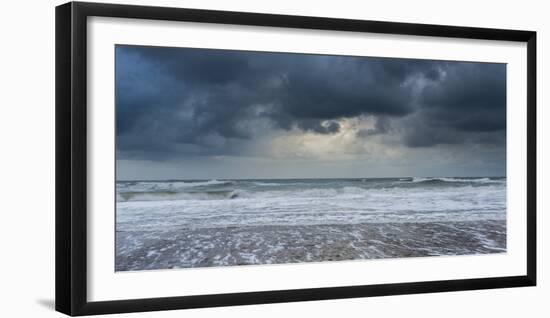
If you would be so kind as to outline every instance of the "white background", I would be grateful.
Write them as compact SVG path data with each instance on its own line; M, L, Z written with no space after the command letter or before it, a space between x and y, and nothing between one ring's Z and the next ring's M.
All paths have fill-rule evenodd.
M88 300L93 301L255 291L359 285L420 281L525 275L526 227L526 170L513 167L526 167L526 44L492 41L470 41L459 39L438 39L431 37L389 36L326 31L215 25L191 23L163 22L105 18L90 18L88 24L88 194ZM466 60L507 63L507 175L507 254L451 257L387 259L372 261L327 262L315 264L288 264L277 266L249 266L119 273L113 272L115 232L104 230L114 228L114 140L114 69L114 47L116 43L180 47L200 47L248 50L360 55L367 56L416 57L433 59Z
M1 77L0 137L2 153L0 168L2 203L0 229L0 317L62 317L53 310L54 286L54 7L62 1L19 1L3 7L1 20L2 43L0 62ZM116 317L178 317L184 314L188 317L255 317L306 316L331 317L336 315L357 316L459 317L472 316L516 317L520 316L545 317L550 313L548 302L550 283L544 267L550 251L542 251L550 238L542 229L550 226L548 217L544 214L549 208L550 170L541 163L550 161L550 127L542 125L549 112L543 105L548 105L550 96L543 88L550 78L546 56L550 56L550 24L543 1L518 1L508 4L503 1L395 1L357 2L340 0L336 2L278 0L274 1L129 1L125 3L149 4L243 11L356 18L365 19L535 30L539 32L538 66L538 100L539 200L538 204L539 238L539 287L417 295L281 304L121 315Z

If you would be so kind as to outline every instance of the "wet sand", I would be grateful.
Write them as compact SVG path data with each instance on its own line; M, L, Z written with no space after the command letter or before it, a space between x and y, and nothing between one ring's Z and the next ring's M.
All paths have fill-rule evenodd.
M416 257L444 255L463 255L501 253L506 252L506 220L485 220L481 221L408 223L371 223L336 225L264 226L204 228L185 228L167 231L116 231L116 271L243 265L337 261L367 259Z

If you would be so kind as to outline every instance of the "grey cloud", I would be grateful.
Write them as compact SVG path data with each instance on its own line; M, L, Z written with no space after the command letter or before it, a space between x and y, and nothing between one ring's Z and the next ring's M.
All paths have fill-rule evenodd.
M117 46L116 80L117 148L120 158L144 158L157 160L179 156L212 155L238 155L247 151L247 144L268 131L297 129L320 134L334 134L341 130L339 119L373 115L376 119L375 129L357 132L362 137L399 131L403 133L403 144L412 147L427 147L443 143L484 142L501 142L499 138L488 138L486 134L501 135L505 127L505 65L493 64L445 62L438 61L353 57L195 49L127 46ZM421 76L429 83L419 94L415 94L412 87L405 84L407 80Z
M447 63L445 70L445 76L424 88L418 100L419 108L410 119L406 120L404 141L406 145L413 147L426 147L444 143L455 144L460 143L473 142L505 144L506 116L506 69L504 64L460 63Z
M361 137L365 137L382 134L388 133L392 128L390 119L388 117L384 116L379 116L376 121L375 123L375 127L371 129L362 129L357 132L357 136Z

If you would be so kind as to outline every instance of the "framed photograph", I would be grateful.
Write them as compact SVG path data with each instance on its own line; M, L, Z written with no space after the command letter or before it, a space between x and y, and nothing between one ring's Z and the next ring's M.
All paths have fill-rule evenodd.
M56 7L56 310L69 315L84 315L421 293L527 286L536 285L536 32L526 31L156 7L72 2Z

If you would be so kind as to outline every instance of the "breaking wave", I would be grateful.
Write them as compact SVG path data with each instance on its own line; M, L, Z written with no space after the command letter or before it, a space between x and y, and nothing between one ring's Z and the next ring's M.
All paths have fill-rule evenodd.
M503 179L493 179L485 177L486 178L461 178L439 177L413 177L410 182L417 183L438 183L436 182L443 183L502 183L506 181Z
M138 201L208 200L266 199L275 198L290 200L298 198L304 199L315 199L332 198L340 200L348 200L366 198L373 195L402 195L416 192L435 191L459 191L458 188L500 187L505 186L506 180L502 178L416 178L403 178L388 180L362 181L365 179L349 180L325 180L321 182L301 182L283 181L275 182L214 180L186 182L145 182L123 183L117 184L117 202Z

